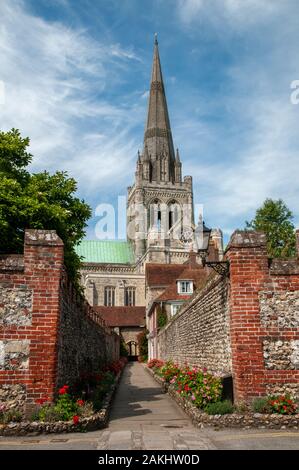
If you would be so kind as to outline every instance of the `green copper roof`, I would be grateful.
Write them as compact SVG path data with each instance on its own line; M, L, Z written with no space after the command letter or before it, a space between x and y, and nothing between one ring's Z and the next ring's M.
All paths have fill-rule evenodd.
M130 264L134 263L134 256L132 247L130 243L126 241L102 240L84 240L76 247L76 251L78 255L84 257L83 262L106 263L113 263Z

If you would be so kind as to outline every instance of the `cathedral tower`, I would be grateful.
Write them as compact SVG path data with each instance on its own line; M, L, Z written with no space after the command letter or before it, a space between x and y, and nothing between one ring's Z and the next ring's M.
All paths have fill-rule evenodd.
M172 135L161 67L157 38L155 37L153 62L147 116L142 154L138 152L134 185L128 188L128 200L127 215L128 237L133 244L136 261L146 255L146 261L166 263L173 262L180 262L178 258L185 253L190 251L190 245L192 238L192 229L194 225L192 176L185 176L182 181L182 165L178 149L174 150Z

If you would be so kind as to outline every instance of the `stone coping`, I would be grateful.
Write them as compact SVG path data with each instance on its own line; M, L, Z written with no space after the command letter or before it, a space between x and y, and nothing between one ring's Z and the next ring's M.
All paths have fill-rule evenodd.
M35 436L41 434L64 433L84 432L97 430L107 427L108 419L113 397L121 376L123 369L116 377L116 379L103 401L102 409L98 412L89 417L80 417L79 424L75 425L72 420L70 421L44 422L38 421L33 421L11 422L7 424L0 424L0 436L19 436L28 435Z
M195 406L194 406L192 402L185 398L180 396L176 391L173 386L167 383L152 370L145 366L146 369L161 387L164 392L169 394L169 395L183 410L191 419L193 424L197 427L238 428L249 429L253 428L266 429L299 429L299 414L291 415L266 414L250 412L242 414L240 413L235 413L223 415L209 415Z

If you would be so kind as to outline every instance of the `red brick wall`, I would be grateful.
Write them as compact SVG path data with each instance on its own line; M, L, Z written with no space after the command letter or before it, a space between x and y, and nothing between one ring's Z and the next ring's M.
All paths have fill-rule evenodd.
M59 318L59 286L63 263L63 244L55 232L47 232L47 238L35 231L27 231L25 239L23 270L20 265L19 270L8 271L2 263L0 275L1 289L21 289L25 287L32 292L31 321L24 326L18 317L13 321L8 323L4 321L0 327L0 338L8 348L13 340L15 349L20 349L19 355L22 355L22 345L25 341L29 348L29 362L28 367L18 367L18 363L14 365L16 353L11 353L11 360L7 359L4 370L0 370L0 383L6 386L10 385L21 384L25 385L26 391L26 399L29 403L40 397L48 396L52 398L55 390L55 383L57 359L57 333ZM6 266L10 258L5 258ZM18 345L15 341L22 342Z
M299 265L298 260L283 261L279 260L269 260L266 251L266 239L264 234L256 232L238 232L233 233L226 255L230 263L230 330L232 353L232 363L235 400L240 401L277 392L281 393L286 391L298 396L299 388L299 365L293 355L288 361L288 354L284 351L294 347L298 348L299 332ZM271 348L269 360L269 346L276 349L271 360Z
M64 277L63 270L63 243L54 231L28 230L25 236L24 256L0 256L0 401L6 401L13 406L34 403L36 399L47 396L53 398L57 387L58 367L58 349L63 347L66 335L61 343L60 330L62 296L67 295L61 287L61 282ZM88 322L90 328L98 329L106 341L102 342L101 347L108 349L111 335L105 328L92 319L92 312L88 306L82 303L82 322ZM74 296L68 294L67 302L68 308L72 311L71 300ZM78 312L78 299L76 299L76 312ZM69 335L76 332L68 330Z

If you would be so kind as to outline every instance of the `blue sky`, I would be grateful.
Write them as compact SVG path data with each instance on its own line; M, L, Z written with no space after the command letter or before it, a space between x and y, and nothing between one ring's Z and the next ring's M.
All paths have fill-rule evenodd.
M157 30L175 147L179 146L184 174L193 174L195 201L204 204L205 221L209 226L222 228L226 237L236 228L243 228L245 220L250 219L266 197L283 198L295 215L295 224L299 226L298 196L299 152L299 105L291 104L291 83L299 78L299 0L0 0L0 81L4 83L5 100L0 102L0 128L6 130L15 126L31 138L31 150L34 154L33 171L63 169L76 178L79 186L78 193L95 209L99 203L115 203L118 195L125 195L127 186L133 182L137 150L142 147L153 46L153 35ZM87 235L94 239L97 217L92 216Z

